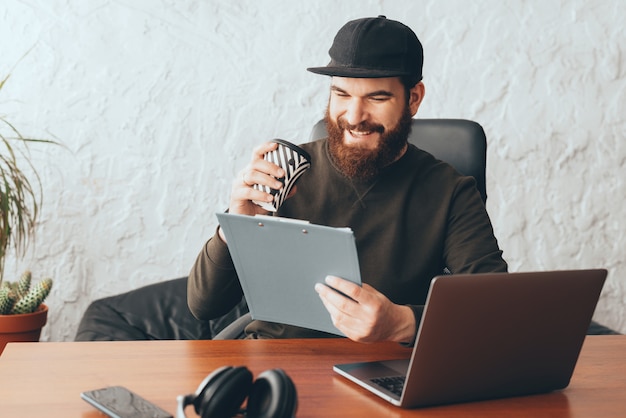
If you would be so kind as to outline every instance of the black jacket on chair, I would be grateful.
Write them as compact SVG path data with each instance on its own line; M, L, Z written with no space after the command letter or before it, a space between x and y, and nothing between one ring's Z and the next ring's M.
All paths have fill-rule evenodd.
M200 321L191 314L187 305L187 277L175 279L149 285L121 294L96 300L89 305L82 318L75 337L75 341L117 341L140 340L184 340L211 339L225 327L249 310L244 300L226 315L211 321Z

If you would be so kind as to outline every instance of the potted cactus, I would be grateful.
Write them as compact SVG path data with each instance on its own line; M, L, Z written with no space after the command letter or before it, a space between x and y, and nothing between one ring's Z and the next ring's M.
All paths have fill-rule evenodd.
M0 285L0 354L8 342L23 341L38 341L43 327L47 320L48 308L43 302L48 295L52 286L52 279L47 278L32 285L32 276L30 271L26 271L16 282L3 281Z
M15 315L33 313L38 309L48 295L52 286L52 279L48 278L41 281L32 286L32 276L30 271L26 271L18 281L12 282L4 281L0 286L0 315Z
M28 147L29 143L55 143L52 141L25 137L4 116L0 114L0 354L8 341L38 341L41 329L46 324L48 308L43 302L50 290L52 279L46 279L31 286L31 272L24 273L14 284L3 280L7 250L14 249L17 257L23 257L30 241L34 236L34 230L38 218L42 195L40 179L29 158ZM27 165L34 180L33 184L22 170L23 163ZM0 80L0 92L9 77Z

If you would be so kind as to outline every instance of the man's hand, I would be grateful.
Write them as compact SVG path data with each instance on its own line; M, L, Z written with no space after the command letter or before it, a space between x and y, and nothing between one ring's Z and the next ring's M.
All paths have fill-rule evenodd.
M248 165L241 171L237 175L232 184L229 208L230 213L249 215L253 215L267 212L259 206L253 203L252 200L271 202L274 197L270 194L253 188L253 185L258 184L268 186L273 189L280 189L283 183L276 179L284 177L285 173L283 169L275 164L264 159L266 153L277 149L278 145L272 142L268 142L256 147L253 152L252 158Z
M394 304L385 296L366 283L361 287L349 281L333 276L328 276L325 281L326 285L319 283L314 287L330 314L334 325L349 338L358 342L394 341L407 343L413 340L416 329L415 317L411 309L407 306Z
M255 148L250 162L243 170L238 173L232 184L229 208L229 213L248 215L253 216L257 214L267 214L268 212L252 201L272 202L274 196L252 187L256 184L267 186L273 189L279 190L283 187L283 183L277 179L285 176L284 170L277 165L264 159L266 153L277 149L278 144L271 142L267 142ZM218 232L221 239L225 242L227 241L220 227ZM290 197L295 191L295 186L290 192Z

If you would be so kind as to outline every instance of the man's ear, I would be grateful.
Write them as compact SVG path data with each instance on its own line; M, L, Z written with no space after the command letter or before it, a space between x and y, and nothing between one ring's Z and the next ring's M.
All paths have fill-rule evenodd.
M425 85L421 81L411 88L409 92L410 96L409 101L409 106L412 116L415 116L424 97L425 93Z

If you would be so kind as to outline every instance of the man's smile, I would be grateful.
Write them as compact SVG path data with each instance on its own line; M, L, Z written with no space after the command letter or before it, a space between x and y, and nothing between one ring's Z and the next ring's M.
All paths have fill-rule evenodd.
M348 129L349 134L356 137L362 137L370 135L370 134L374 133L373 131L369 130L365 131L349 130Z
M365 149L372 149L377 148L380 136L377 130L358 130L344 129L344 143L348 146L354 146Z

